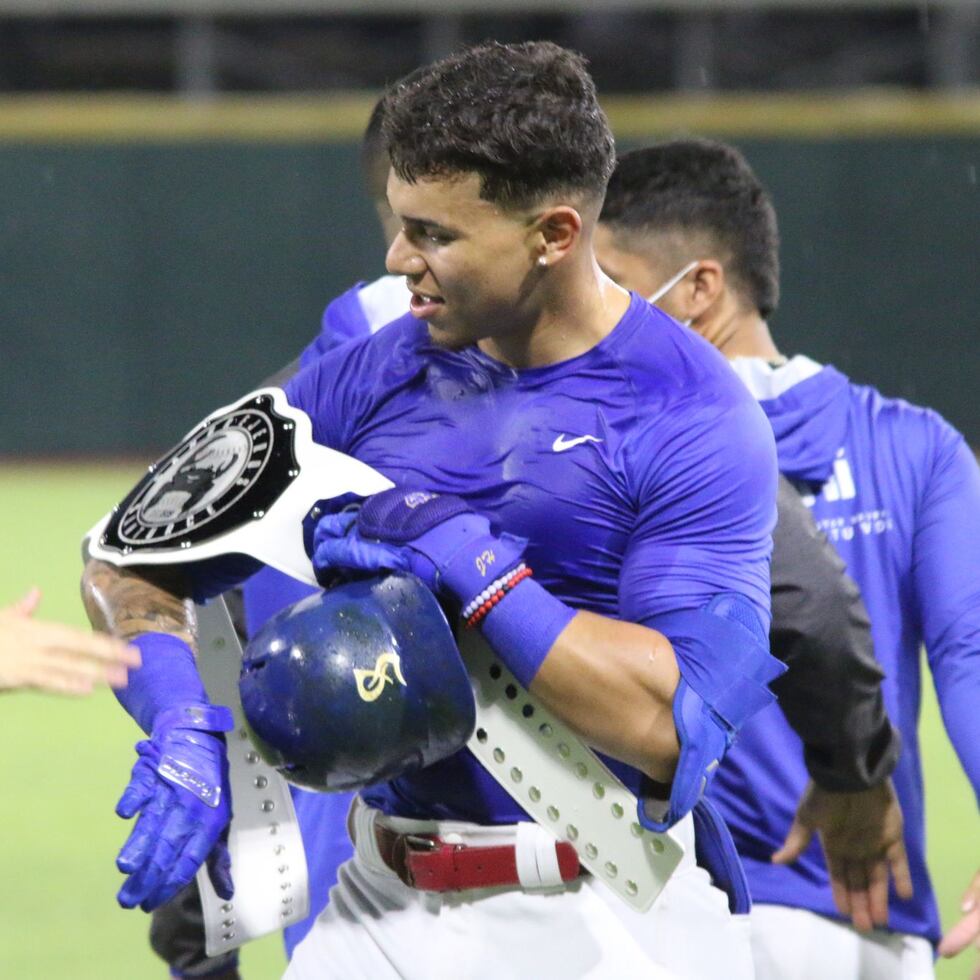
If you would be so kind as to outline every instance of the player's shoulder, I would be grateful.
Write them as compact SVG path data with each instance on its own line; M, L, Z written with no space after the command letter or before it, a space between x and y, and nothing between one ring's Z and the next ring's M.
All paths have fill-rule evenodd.
M410 313L406 313L385 325L384 329L357 337L330 350L313 365L320 374L326 376L335 376L339 373L349 380L357 377L358 373L369 375L384 362L390 377L391 370L400 367L412 370L411 363L418 358L420 349L427 338L426 326ZM370 380L369 376L361 380Z
M634 294L634 303L640 301L630 335L615 353L632 390L635 418L626 442L637 459L666 458L661 450L668 445L696 450L695 442L700 444L705 457L760 460L776 459L772 430L761 408L724 358L710 343Z
M879 452L887 448L898 458L910 458L917 464L921 464L945 449L960 442L963 438L956 428L934 409L912 403L902 398L888 396L875 387L848 381L853 412L872 436Z
M338 343L372 334L407 313L409 294L403 277L385 275L371 282L359 282L332 300L324 310L321 323L321 336L329 339L330 343L323 346L326 350Z
M628 335L615 351L623 371L633 389L641 418L652 414L702 412L710 414L745 408L752 414L758 414L756 402L732 370L726 359L709 343L691 329L682 325L634 293L630 311L633 321Z

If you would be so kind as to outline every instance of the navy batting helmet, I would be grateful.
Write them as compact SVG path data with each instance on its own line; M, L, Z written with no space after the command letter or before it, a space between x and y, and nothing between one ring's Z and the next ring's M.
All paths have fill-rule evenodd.
M265 759L292 783L315 790L338 791L357 789L436 762L464 747L475 725L473 691L446 618L432 593L415 576L397 573L366 580L348 582L302 600L272 618L246 646L239 683L243 708L255 742Z

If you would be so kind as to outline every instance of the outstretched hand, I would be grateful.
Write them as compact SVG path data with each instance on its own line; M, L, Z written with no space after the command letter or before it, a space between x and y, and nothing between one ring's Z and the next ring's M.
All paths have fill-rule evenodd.
M960 906L962 917L945 933L937 950L941 956L948 958L954 957L972 945L980 952L980 872L978 872L964 894ZM971 980L980 980L980 962L978 962L971 976Z
M100 633L91 633L68 626L32 619L42 593L34 588L17 603L0 611L0 691L24 688L31 688L52 693L80 696L91 693L96 685L107 684L113 687L125 687L129 670L140 667L140 652L122 641Z
M890 779L870 789L849 793L826 791L810 781L801 799L792 825L782 846L771 858L775 864L790 864L800 856L817 833L821 842L829 872L834 900L841 914L850 918L857 929L864 932L887 924L889 873L900 898L912 898L912 883L902 834L903 816Z

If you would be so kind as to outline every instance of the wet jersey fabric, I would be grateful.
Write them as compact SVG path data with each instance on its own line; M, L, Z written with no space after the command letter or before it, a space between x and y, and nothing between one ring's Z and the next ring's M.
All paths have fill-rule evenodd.
M328 352L286 384L288 400L311 415L315 440L375 467L398 486L460 495L501 529L529 539L526 557L539 582L571 606L639 623L652 623L660 614L701 608L719 592L739 592L752 603L765 629L769 623L768 563L774 514L776 474L772 432L759 408L716 350L635 295L625 316L600 343L575 359L517 372L472 347L454 353L432 344L425 325L408 314L371 337ZM393 815L503 824L528 818L466 750L439 764L361 793L367 802ZM640 774L616 762L612 765L635 791Z
M902 751L893 777L905 818L905 838L916 892L910 901L890 897L889 928L937 941L940 935L938 912L925 864L923 787L917 731L920 696L920 645L925 645L946 728L975 791L980 790L980 522L980 470L960 434L934 412L883 396L873 388L855 385L835 369L798 357L775 371L756 359L736 359L732 365L758 398L776 433L780 470L806 492L816 522L836 548L862 592L871 619L875 653L886 674L883 689L888 714L902 734ZM807 778L799 740L776 707L769 707L750 721L722 765L709 794L726 817L747 871L754 901L800 907L839 919L817 842L791 867L772 866L769 856L781 846Z

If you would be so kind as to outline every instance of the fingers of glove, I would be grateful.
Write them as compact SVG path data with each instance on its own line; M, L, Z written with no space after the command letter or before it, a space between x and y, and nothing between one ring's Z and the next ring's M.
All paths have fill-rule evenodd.
M187 869L186 865L178 865L168 870L166 878L158 884L154 892L146 897L140 904L140 908L145 912L152 912L171 901L193 880L197 869Z
M161 791L155 794L141 814L116 859L117 868L127 874L135 873L149 858L160 835L167 816L167 806L170 795L162 786Z
M188 840L183 850L181 859L193 864L195 870L205 862L214 848L221 843L219 839L224 828L216 826L199 828Z
M123 792L116 806L115 811L117 815L124 819L130 819L152 799L157 789L159 782L155 773L148 763L141 761L135 766L129 783Z
M131 909L137 907L140 902L140 891L134 885L134 877L130 876L119 890L116 896L118 905L125 909Z
M139 870L150 858L167 817L167 806L170 795L165 789L157 792L144 808L116 858L116 867L125 874L132 874Z
M166 903L192 879L198 866L190 866L183 860L182 853L188 838L179 841L177 847L161 848L155 855L149 872L144 879L144 888L139 905L143 911L149 912Z
M774 864L789 864L797 860L809 845L813 835L813 830L795 818L781 848L773 854L771 859Z
M147 853L139 870L135 872L126 898L136 900L145 911L149 911L161 904L192 877L194 868L177 884L173 887L175 869L180 868L182 857L201 823L201 807L180 794L175 794L173 804L168 808L154 845Z
M846 884L851 912L851 919L854 926L858 931L867 932L873 928L873 923L870 906L869 884L866 867L861 862L849 861L845 866Z
M171 835L161 834L156 840L141 866L133 872L124 884L117 896L120 905L129 908L138 905L146 911L151 910L156 904L151 898L158 893L161 883L165 881L172 870L176 849Z
M314 550L313 563L318 571L336 568L354 569L367 572L373 572L381 569L408 570L408 558L402 550L378 543L364 541L352 536L348 538L327 538Z
M914 889L906 850L903 842L900 838L887 850L887 857L896 893L900 897L907 900L912 898Z
M314 549L318 548L324 541L345 537L353 526L357 519L357 512L347 511L339 513L326 515L319 520L314 531Z
M193 811L193 801L177 792L154 772L152 778L143 783L149 790L141 807L142 811L126 842L117 857L117 867L125 873L133 873L149 861L158 840L165 840L171 848L194 829L197 819Z
M215 848L220 848L224 853L224 857L217 858L218 863L226 866L222 874L216 878L209 863L208 872L217 893L223 898L231 898L233 891L230 875L230 862L226 846L222 840L215 844L213 834L199 832L191 835L185 842L181 853L173 864L166 882L161 890L160 895L174 894L191 880Z
M231 858L225 841L219 841L212 850L207 859L207 865L209 877L214 888L220 898L227 899L233 898L234 888L231 872Z
M124 819L131 819L153 796L153 786L146 782L133 780L125 789L116 806L115 811L118 816Z
M162 873L155 883L154 888L145 894L140 904L144 911L150 911L167 902L190 882L204 862L202 855L207 853L208 842L214 836L214 829L203 831L198 830L199 823L182 822L188 832L181 837L177 846L169 856ZM219 892L222 897L232 897L226 896Z

